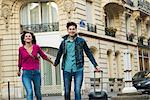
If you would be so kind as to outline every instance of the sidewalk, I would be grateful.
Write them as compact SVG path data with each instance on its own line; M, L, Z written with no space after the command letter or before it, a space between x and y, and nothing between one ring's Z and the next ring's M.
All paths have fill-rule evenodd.
M63 96L44 96L43 95L42 100L64 100ZM110 99L112 96L116 96L117 94L118 93L110 92L112 93L108 93L108 100L112 100ZM88 100L88 96L81 96L84 98L81 100ZM26 98L21 98L23 99L10 99L13 100L26 100ZM73 98L73 97L72 96L72 98Z

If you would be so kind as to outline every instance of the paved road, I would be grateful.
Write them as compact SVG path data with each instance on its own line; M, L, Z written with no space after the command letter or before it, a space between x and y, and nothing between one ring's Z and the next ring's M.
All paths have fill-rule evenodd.
M64 96L45 96L41 99L44 100L64 100L63 97ZM108 93L108 100L112 100L110 99L112 96L116 96L118 94L116 93ZM22 98L20 99L14 98L16 99L9 99L12 100L26 100L26 98ZM84 98L81 100L88 100L88 96L81 96ZM4 100L9 100L7 99L1 99ZM36 99L35 98L35 100L36 100Z

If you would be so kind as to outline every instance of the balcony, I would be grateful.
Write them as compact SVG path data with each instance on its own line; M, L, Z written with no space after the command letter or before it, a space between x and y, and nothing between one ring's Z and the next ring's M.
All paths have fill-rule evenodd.
M96 25L95 25L88 23L87 24L87 31L93 32L96 33L97 31Z
M23 30L27 30L32 31L36 33L42 32L46 32L59 31L59 23L57 22L53 23L49 23L37 24L25 25L21 25L21 29Z
M108 27L110 28L106 27L105 30L105 35L113 37L115 37L115 36L117 29L116 29L112 27Z
M144 43L145 36L139 36L138 39L138 45L144 46L142 45L144 45L143 41Z
M138 9L145 13L149 15L150 11L150 2L149 2L145 0L136 0L138 1L133 4L137 7L138 7Z
M133 40L135 36L135 34L133 33L128 33L127 35L126 33L127 40L133 42Z

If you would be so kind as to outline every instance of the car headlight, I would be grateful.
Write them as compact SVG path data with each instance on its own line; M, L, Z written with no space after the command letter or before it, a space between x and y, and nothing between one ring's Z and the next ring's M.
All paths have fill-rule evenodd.
M137 86L141 86L141 83L138 83Z

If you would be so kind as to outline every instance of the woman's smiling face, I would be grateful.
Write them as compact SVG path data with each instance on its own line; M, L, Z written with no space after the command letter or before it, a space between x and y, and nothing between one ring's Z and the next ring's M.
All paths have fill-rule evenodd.
M30 33L26 33L24 37L25 44L26 43L31 43L32 41L32 35Z

